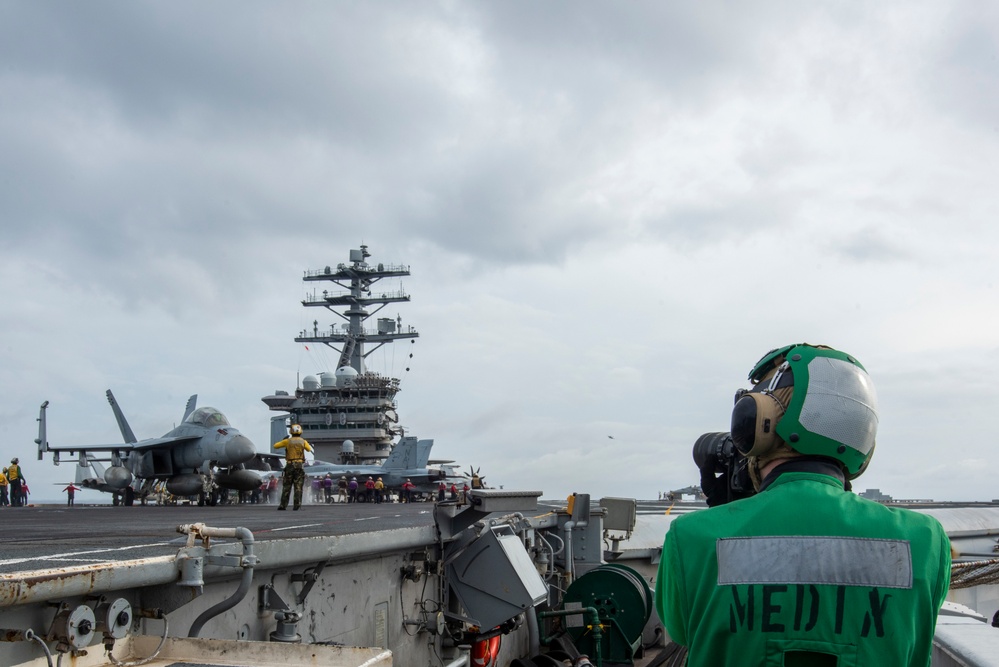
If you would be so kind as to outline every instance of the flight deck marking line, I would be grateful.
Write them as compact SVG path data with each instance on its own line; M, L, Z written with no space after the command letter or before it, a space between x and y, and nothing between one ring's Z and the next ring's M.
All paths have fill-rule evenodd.
M378 518L380 517L374 516L370 517L364 517L352 519L356 522L360 521L373 520Z
M271 529L266 532L277 532L291 530L321 526L324 524L320 523L314 523L312 524L305 524L294 526L289 526Z
M110 561L102 559L96 559L74 558L64 558L59 560L70 562L87 563L106 563Z
M46 556L38 556L27 558L11 559L0 561L0 566L21 564L25 562L51 560L67 559L72 557L92 554L111 553L160 546L170 546L171 542L162 542L143 545L136 545L116 548L114 549L100 549L87 551L71 552L60 554L54 554Z

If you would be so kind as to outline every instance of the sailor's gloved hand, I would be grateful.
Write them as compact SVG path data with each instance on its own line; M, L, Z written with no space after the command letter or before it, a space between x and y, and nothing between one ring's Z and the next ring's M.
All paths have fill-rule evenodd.
M713 470L701 470L700 483L702 491L706 497L707 506L712 507L728 502L727 491L729 484L729 477L727 473L716 474Z
M748 486L748 479L740 479L740 483L734 488L729 470L718 474L710 469L702 469L700 483L702 491L706 497L706 502L709 507L720 505L754 495L755 491L750 488L743 490L736 490Z

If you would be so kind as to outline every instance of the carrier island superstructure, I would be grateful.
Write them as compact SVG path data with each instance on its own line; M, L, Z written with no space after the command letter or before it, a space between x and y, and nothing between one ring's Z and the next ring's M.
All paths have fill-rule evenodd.
M307 308L325 308L343 320L322 328L317 317L310 330L301 330L294 340L305 345L326 345L340 355L335 370L305 376L293 395L281 390L261 399L272 410L286 413L271 420L272 443L285 437L287 423L292 422L302 425L304 437L315 447L317 459L343 463L368 463L383 460L391 451L395 437L403 434L396 408L395 397L400 388L400 380L369 370L366 361L368 356L386 344L407 339L412 343L419 335L414 326L403 327L401 317L378 317L373 328L367 323L390 304L410 302L410 296L401 288L382 288L380 280L410 276L409 265L369 264L367 245L349 252L349 262L304 272L303 281L313 287L301 304ZM319 290L315 283L328 283L330 287Z

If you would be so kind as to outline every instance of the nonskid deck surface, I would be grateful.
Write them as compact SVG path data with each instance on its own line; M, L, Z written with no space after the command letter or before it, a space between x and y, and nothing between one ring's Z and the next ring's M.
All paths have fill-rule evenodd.
M2 509L0 519L4 529L4 538L0 543L0 576L19 572L105 563L173 555L187 543L187 536L176 531L179 525L199 523L215 528L243 527L251 531L257 541L353 534L433 525L434 503L412 503L305 505L298 511L278 511L274 504L251 504L210 507L184 506L136 506L128 507L98 506L45 506Z

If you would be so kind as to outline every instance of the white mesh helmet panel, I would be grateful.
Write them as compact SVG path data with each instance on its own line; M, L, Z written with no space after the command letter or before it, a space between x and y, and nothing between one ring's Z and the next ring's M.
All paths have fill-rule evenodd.
M843 360L826 357L815 357L808 365L808 389L799 420L802 426L810 432L832 439L867 455L874 446L878 423L878 408L876 391L868 374L860 367Z

